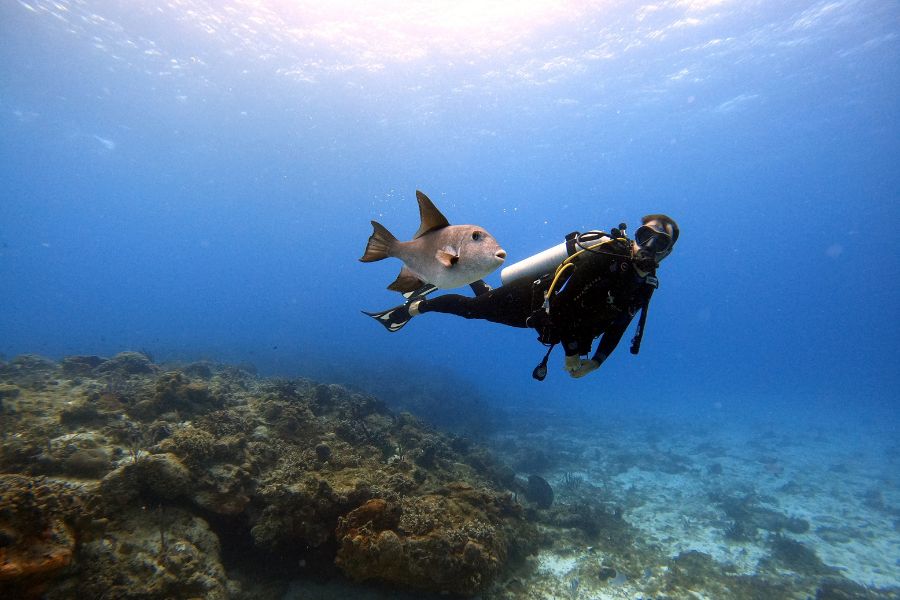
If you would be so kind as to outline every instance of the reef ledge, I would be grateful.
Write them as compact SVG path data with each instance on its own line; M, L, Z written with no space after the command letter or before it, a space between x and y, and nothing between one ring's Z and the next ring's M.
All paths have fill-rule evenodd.
M27 354L0 364L0 596L7 598L191 598L279 598L285 590L270 582L307 577L336 577L399 590L467 597L484 592L518 560L535 551L539 534L513 490L501 482L506 473L479 446L433 429L409 414L390 412L383 400L342 387L300 379L261 378L242 368L202 362L184 365L159 365L140 352L123 352L113 357L69 356L59 362Z

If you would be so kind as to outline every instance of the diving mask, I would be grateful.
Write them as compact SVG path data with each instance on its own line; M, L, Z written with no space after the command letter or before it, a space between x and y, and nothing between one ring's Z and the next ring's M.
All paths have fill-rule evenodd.
M669 252L673 246L674 242L671 236L665 232L646 225L643 225L635 231L635 240L640 248L655 254L664 254Z
M661 260L665 258L671 251L674 241L673 239L667 232L659 230L647 225L643 225L636 230L635 235L635 239L638 249L634 256L634 261L636 266L641 269L649 272L656 268Z

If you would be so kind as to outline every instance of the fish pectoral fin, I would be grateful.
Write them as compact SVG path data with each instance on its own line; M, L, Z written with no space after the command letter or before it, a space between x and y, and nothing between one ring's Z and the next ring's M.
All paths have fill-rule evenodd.
M429 232L449 226L449 223L442 213L437 209L429 198L417 189L416 194L419 206L421 223L420 227L412 239L416 239Z
M448 268L452 267L458 263L459 257L458 253L449 248L445 249L439 249L436 253L436 258L439 263Z
M424 281L412 271L405 266L401 270L397 278L386 288L390 290L405 293L416 291L424 285Z

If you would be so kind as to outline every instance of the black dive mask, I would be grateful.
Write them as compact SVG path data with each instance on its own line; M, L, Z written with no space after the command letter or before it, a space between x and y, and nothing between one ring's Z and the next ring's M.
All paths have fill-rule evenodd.
M670 252L674 243L673 239L668 233L643 225L636 230L635 235L635 240L639 247L638 251L635 254L634 261L637 267L645 271L651 271L657 267L660 261L667 256Z
M656 254L667 253L672 247L674 243L672 237L664 231L658 230L644 224L635 231L635 240L640 247Z

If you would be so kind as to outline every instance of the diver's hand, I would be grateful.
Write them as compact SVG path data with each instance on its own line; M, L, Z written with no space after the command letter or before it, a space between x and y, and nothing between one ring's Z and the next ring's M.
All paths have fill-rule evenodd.
M583 360L579 355L565 356L565 370L572 378L579 378L599 368L600 363L594 360Z
M579 378L584 376L596 370L600 367L600 363L592 359L581 361L581 366L575 371L569 374L574 378Z
M581 357L577 355L568 356L568 354L565 358L565 362L564 367L566 372L571 376L581 368Z

